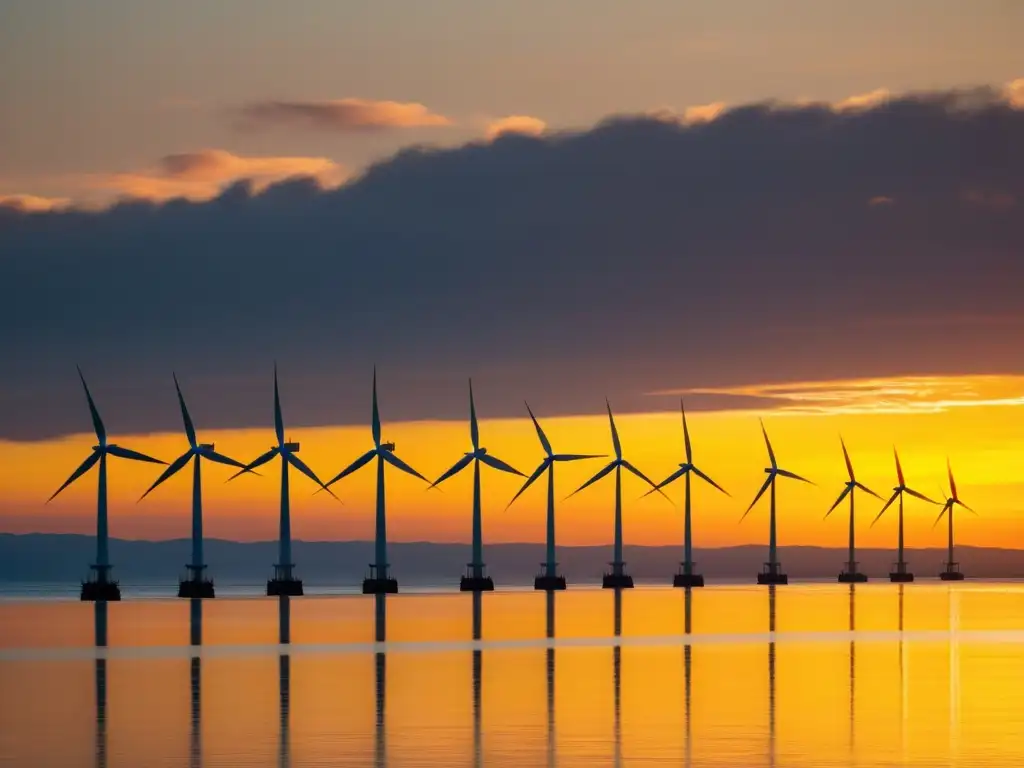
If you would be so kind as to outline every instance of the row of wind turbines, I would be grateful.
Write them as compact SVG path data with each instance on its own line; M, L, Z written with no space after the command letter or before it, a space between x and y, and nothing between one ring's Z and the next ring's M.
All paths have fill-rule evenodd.
M286 440L276 368L274 372L274 416L276 444L247 464L217 452L213 443L200 443L176 377L174 381L188 446L183 454L171 462L143 495L140 501L188 465L193 464L192 525L192 555L185 578L180 581L178 597L205 598L215 597L214 581L207 576L203 553L203 527L201 469L203 459L237 468L230 480L251 473L279 457L281 467L279 557L267 586L268 596L302 596L302 581L295 577L292 559L289 468L297 470L318 486L317 493L325 492L338 499L330 487L375 459L377 475L374 560L361 588L366 595L398 593L398 581L391 573L387 556L385 464L425 481L431 490L472 465L474 473L472 519L472 559L460 581L461 591L491 591L495 587L483 561L481 496L481 465L527 478L509 507L542 475L547 477L546 556L534 585L536 590L565 590L566 578L558 572L556 552L554 470L557 463L603 458L607 455L556 453L528 404L526 406L545 456L530 477L494 456L481 443L471 381L469 382L471 448L433 483L396 455L394 442L382 442L374 369L371 427L373 446L325 483L297 456L301 444ZM680 402L686 460L668 477L657 485L625 458L610 405L606 403L614 457L566 499L593 485L614 471L615 495L613 561L603 577L603 587L617 589L634 587L622 557L622 474L624 469L651 486L645 495L658 493L668 499L663 489L682 477L684 481L684 535L683 560L672 585L685 588L704 586L704 577L696 571L692 556L691 478L695 476L728 496L725 490L694 463L685 409ZM106 430L80 368L79 372L98 441L90 454L48 500L48 502L98 464L97 529L97 554L88 579L82 582L81 600L120 600L119 584L112 577L108 546L107 457L167 465L163 461L107 441ZM892 582L911 582L914 578L904 558L904 495L942 507L935 525L946 515L948 523L948 559L940 577L944 580L964 579L953 556L953 513L956 506L975 512L959 499L951 468L947 465L951 493L944 503L937 502L906 485L899 458L894 449L898 483L872 525L897 501L899 511L897 560L889 577ZM779 477L810 483L806 478L779 466L763 422L761 427L769 459L765 481L740 519L744 520L764 494L769 491L769 553L756 582L769 585L789 583L777 556L776 517L776 482ZM857 480L844 442L840 441L850 480L825 516L829 517L849 496L849 556L838 582L849 583L868 581L866 575L858 570L855 548L855 492L860 490L882 501L882 497Z

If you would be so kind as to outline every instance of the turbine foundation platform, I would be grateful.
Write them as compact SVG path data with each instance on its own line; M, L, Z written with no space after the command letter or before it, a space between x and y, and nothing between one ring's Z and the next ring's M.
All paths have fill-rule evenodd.
M494 591L494 583L492 578L488 576L479 577L467 576L463 576L460 580L460 591L467 592L473 592Z
M368 577L363 580L362 589L362 594L398 594L398 580L394 578L384 578Z
M859 572L843 571L838 576L838 583L863 583L868 581L867 575Z
M763 567L762 572L757 575L757 583L760 585L783 585L788 584L788 576L782 572L780 563L776 562L766 562Z
M466 573L460 578L460 591L465 592L481 592L494 590L494 583L491 577L486 574L486 566L482 563L468 563Z
M948 562L946 565L946 569L939 574L939 578L944 581L960 581L964 580L965 576L959 569L959 564L955 562Z
M907 571L900 572L891 572L889 575L890 582L895 583L910 583L914 581L914 574Z
M293 578L274 578L267 581L267 595L279 597L284 596L301 596L304 594L302 580Z
M605 589L630 589L634 587L633 579L630 575L623 573L604 573L601 586Z
M205 598L210 599L215 597L214 582L210 579L184 579L179 582L179 588L177 596L180 598Z
M674 575L673 580L673 587L684 588L703 587L705 582L703 575L691 573L687 574L681 572Z
M81 601L99 602L100 601L121 601L121 596L119 586L116 581L105 581L89 580L81 582L81 593L80 597Z
M561 591L566 589L567 585L566 580L564 576L555 576L539 575L535 577L534 590L551 591Z

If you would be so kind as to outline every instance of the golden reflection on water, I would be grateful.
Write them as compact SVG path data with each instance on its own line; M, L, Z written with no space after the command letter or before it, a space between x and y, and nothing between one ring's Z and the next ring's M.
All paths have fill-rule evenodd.
M980 629L1024 630L1024 584L922 585L805 586L537 593L125 602L120 604L0 603L3 648L91 646L153 652L66 660L0 658L0 760L19 766L258 765L628 766L638 764L713 766L1012 764L1024 753L1024 645L962 639L961 632ZM722 632L782 633L748 642L570 647L505 648L487 643L518 638L689 636ZM944 640L784 639L789 630L856 631L867 629L948 629ZM484 641L463 649L401 649L391 642L400 639ZM252 655L202 653L239 642L252 629L250 642L279 644ZM303 651L305 643L380 642L372 651Z

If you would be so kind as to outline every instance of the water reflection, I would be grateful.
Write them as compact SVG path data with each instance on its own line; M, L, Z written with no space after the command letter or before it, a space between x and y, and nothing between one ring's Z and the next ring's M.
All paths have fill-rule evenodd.
M547 725L547 762L548 768L554 768L557 758L555 724L555 650L553 644L546 649L546 703ZM555 591L549 589L546 593L546 637L552 640L555 636Z
M386 686L386 654L382 651L377 651L375 655L375 716L374 763L377 768L384 768L386 761L385 702ZM386 642L386 594L375 594L375 642L382 643Z
M95 715L96 719L95 734L95 763L98 768L106 768L107 764L107 659L99 657L99 651L95 662ZM94 625L95 645L97 649L107 647L108 640L107 636L108 606L107 601L95 601L94 606Z
M614 765L618 768L622 763L621 697L621 646L617 644L613 647L613 679L614 701ZM614 625L613 629L615 637L620 637L622 630L622 590L614 589Z
M774 634L776 630L776 585L769 585L768 589L769 609L769 631L771 638L768 644L768 696L769 700L768 727L769 742L768 749L768 765L774 767L776 758L776 724L775 687L776 675L775 671L776 657L776 651L774 639Z
M190 660L190 731L189 762L190 768L199 768L202 763L201 736L201 659L197 652ZM202 643L202 600L194 597L190 602L190 645L197 649Z
M855 739L855 651L856 645L852 635L849 645L849 732L848 739L851 758L853 758ZM852 634L856 629L855 603L856 599L856 587L852 582L849 586L849 614L848 627Z
M692 667L692 648L688 640L684 647L684 717L685 751L685 768L690 768L692 761L691 695ZM684 633L689 636L692 632L692 588L684 588Z
M282 647L279 660L279 768L287 768L290 764L290 656L286 649ZM290 596L279 596L279 644L284 645L290 644Z
M482 766L481 721L482 667L482 653L481 649L474 649L472 662L473 668L472 690L473 712L473 746L474 766ZM472 599L473 622L472 635L474 640L482 640L482 592L472 592Z

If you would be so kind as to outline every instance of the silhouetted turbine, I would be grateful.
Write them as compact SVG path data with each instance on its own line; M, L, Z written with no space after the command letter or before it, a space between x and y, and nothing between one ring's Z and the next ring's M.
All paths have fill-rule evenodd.
M904 558L904 493L933 504L939 503L910 488L906 485L903 472L896 448L894 446L894 456L897 470L898 484L894 489L892 495L871 523L872 528L895 500L899 499L898 537L898 557L896 575L906 575L906 564Z
M932 527L934 528L948 512L948 556L946 573L954 573L956 564L953 558L954 553L953 514L955 506L959 506L976 515L978 513L959 499L949 459L947 457L947 468L950 487L950 493Z
M856 480L854 470L845 443L841 437L841 444L849 478L842 492L825 515L825 520L848 495L850 500L849 521L849 547L847 569L847 573L852 576L858 573L855 558L855 490L859 489L881 500L883 499L875 492Z

